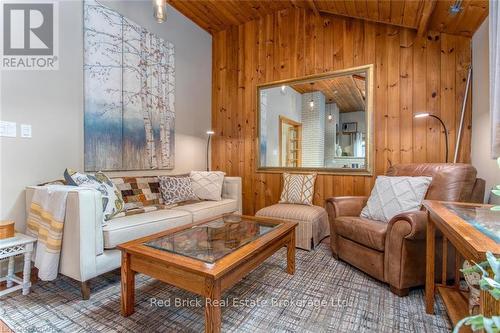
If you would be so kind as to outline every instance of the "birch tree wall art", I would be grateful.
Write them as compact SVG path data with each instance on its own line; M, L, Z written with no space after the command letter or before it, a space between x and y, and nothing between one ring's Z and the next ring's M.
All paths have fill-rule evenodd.
M109 170L127 170L174 169L174 126L175 122L174 99L174 48L173 44L158 37L116 12L94 1L84 1L84 83L85 87L84 128L84 149L85 171Z

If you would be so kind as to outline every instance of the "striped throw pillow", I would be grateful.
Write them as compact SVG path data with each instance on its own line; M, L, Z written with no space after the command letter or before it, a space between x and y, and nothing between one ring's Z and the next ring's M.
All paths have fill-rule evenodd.
M284 180L284 184L279 203L301 204L306 205L312 205L313 199L316 174L294 174L284 173L283 176Z

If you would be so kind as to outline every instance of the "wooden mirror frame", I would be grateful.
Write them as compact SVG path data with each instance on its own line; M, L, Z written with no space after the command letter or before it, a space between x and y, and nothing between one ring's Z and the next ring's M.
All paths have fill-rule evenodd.
M374 133L373 129L374 109L374 64L367 65L318 74L260 84L256 86L257 104L256 121L257 127L256 154L256 168L257 172L272 173L277 173L288 172L292 173L315 172L319 174L327 174L369 176L373 176L374 162ZM261 129L260 114L261 110L260 95L261 90L280 86L314 82L324 79L354 74L362 71L366 72L367 95L366 102L366 143L365 168L361 169L327 168L321 168L299 167L295 168L285 167L266 167L260 165L260 158L261 154L260 147Z

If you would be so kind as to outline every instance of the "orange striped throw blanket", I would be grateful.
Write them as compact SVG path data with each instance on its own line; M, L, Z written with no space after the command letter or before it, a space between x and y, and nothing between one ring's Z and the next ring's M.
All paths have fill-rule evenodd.
M53 280L57 277L61 250L65 214L66 210L66 201L68 192L78 190L78 187L58 185L49 185L36 188L30 205L30 209L27 220L27 234L37 239L37 244L34 253L34 257L35 265L38 269L38 277L42 280L48 281Z

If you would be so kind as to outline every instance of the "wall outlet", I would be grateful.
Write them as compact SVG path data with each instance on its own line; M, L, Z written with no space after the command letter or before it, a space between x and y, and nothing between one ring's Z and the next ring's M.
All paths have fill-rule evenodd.
M21 124L20 127L20 136L23 138L31 138L32 136L32 126L28 124Z
M16 126L16 122L0 121L0 136L7 137L16 137L17 135Z

